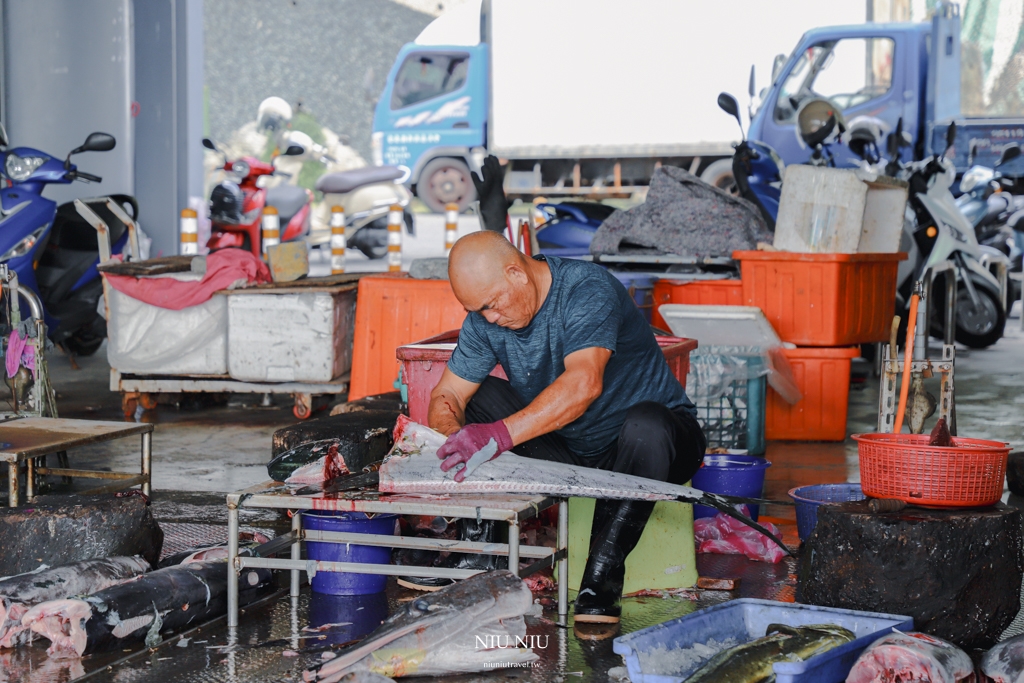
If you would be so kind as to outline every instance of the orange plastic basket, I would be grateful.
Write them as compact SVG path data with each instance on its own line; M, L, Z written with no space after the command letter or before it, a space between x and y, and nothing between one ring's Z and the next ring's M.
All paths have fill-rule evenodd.
M1002 442L954 437L954 447L928 446L929 435L872 433L853 435L858 444L862 490L868 497L898 499L916 505L940 507L974 507L992 505L1000 500L1010 448Z

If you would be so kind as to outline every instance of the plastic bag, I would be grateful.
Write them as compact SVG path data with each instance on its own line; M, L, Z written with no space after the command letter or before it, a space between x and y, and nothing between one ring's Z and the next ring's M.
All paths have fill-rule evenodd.
M769 385L788 403L795 404L803 397L796 384L791 367L780 346L766 347L740 346L712 346L699 348L690 354L690 369L687 379L687 395L695 400L703 402L720 398L731 393L736 382L747 382L766 375Z
M731 517L721 513L713 517L696 519L693 524L698 553L731 554L741 554L752 560L773 563L779 563L785 556L785 552L776 544L769 540L759 532ZM781 540L781 534L777 527L767 522L760 523L773 535Z

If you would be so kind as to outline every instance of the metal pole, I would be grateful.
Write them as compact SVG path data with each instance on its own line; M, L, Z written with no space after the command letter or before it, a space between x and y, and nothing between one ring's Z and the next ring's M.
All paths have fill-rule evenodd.
M568 609L568 553L567 549L568 531L568 501L564 499L559 502L558 514L557 540L556 545L558 551L562 551L566 554L558 561L557 574L558 600L558 611L559 617L566 617Z
M31 500L35 495L35 457L29 457L26 461L26 501Z
M301 513L297 510L293 512L292 521L292 529L293 537L290 555L291 559L296 561L301 560ZM291 569L290 594L293 597L298 597L300 588L300 569Z
M18 465L17 460L9 463L8 467L9 485L9 507L17 507L19 503L19 494Z
M519 561L520 553L519 524L518 515L514 518L509 520L509 543L508 568L510 572L517 576L519 575Z
M145 482L142 485L142 493L148 497L151 497L152 488L151 484L152 476L151 472L152 460L152 432L147 432L142 434L141 451L141 462L142 474L145 478Z
M239 571L236 565L238 554L238 507L229 501L228 509L228 628L234 628L238 626L238 609Z
M955 343L955 330L956 326L958 289L955 268L951 267L946 278L946 297L947 303L945 312L944 339L944 343L951 345Z

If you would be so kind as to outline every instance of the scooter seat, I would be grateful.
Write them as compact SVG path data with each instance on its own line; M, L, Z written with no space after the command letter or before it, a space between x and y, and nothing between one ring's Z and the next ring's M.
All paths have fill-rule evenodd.
M344 194L366 185L397 180L405 174L403 170L395 166L368 166L362 168L327 174L320 177L316 184L316 189L322 192L330 194Z
M294 216L299 212L308 201L307 191L301 187L289 185L283 185L267 189L266 204L274 207L278 210L282 228Z

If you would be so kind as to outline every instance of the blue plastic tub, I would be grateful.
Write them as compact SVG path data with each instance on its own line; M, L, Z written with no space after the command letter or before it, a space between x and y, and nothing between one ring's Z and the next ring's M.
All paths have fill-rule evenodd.
M725 454L705 455L703 465L692 478L692 486L705 492L744 497L758 498L762 496L767 468L771 466L770 462L761 457ZM719 513L716 509L701 505L694 505L694 518L711 517ZM749 505L750 515L756 522L758 518L758 506Z
M738 599L617 638L613 641L613 651L624 658L632 683L681 683L702 664L685 671L642 671L640 655L662 645L668 648L688 648L713 638L719 642L732 637L743 643L764 636L769 624L779 623L791 626L802 626L825 623L838 625L854 632L855 640L804 661L775 663L776 683L842 683L856 660L866 647L893 628L908 631L913 629L913 619L908 616L885 614L753 599Z
M388 616L389 611L387 595L384 591L371 594L355 595L333 595L321 593L311 593L309 601L309 626L314 628L328 626L325 630L313 636L324 638L316 642L322 645L334 644L339 645L357 640L378 628Z
M395 535L397 515L376 515L371 518L360 512L339 512L317 511L301 513L303 528L312 530L383 535ZM383 575L341 572L317 572L309 583L313 592L335 595L360 595L384 592L388 576ZM307 558L312 560L374 564L390 564L391 548L341 543L306 541Z
M827 484L813 485L795 488L789 491L789 495L795 502L798 534L801 541L806 541L813 532L817 521L817 511L820 504L849 502L864 500L866 497L862 491L860 483L844 483L842 484Z

